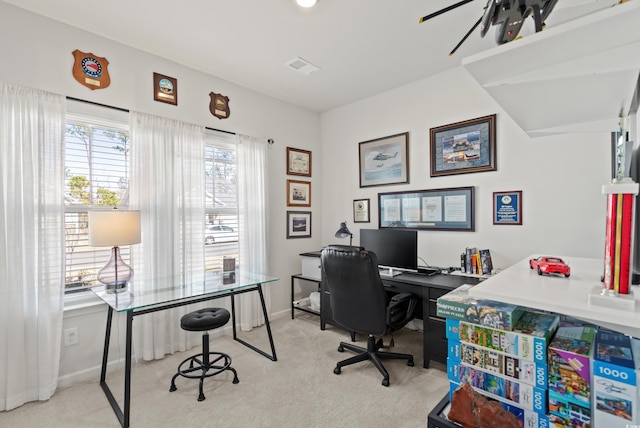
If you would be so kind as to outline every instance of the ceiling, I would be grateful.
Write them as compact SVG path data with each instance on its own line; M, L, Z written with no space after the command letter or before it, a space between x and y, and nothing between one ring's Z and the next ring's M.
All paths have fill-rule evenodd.
M324 112L459 66L462 58L495 47L495 30L491 28L484 39L477 29L452 57L448 54L483 13L485 1L477 0L421 24L419 18L457 2L459 0L319 0L314 8L302 9L292 0L190 0L179 2L163 0L112 0L97 2L82 0L3 0L8 3L238 84L311 111ZM617 0L560 0L546 22L548 28L615 4ZM284 66L299 56L321 68L316 72L306 75ZM520 34L526 37L533 33L533 22L529 17ZM109 57L108 52L92 52L97 55Z

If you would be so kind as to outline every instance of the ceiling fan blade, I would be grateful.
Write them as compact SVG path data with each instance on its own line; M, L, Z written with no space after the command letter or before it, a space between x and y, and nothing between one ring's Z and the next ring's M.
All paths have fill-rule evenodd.
M451 57L470 35L478 26L481 22L482 20L482 16L472 27L461 40L454 48L449 54Z
M419 23L421 23L425 21L440 15L454 9L470 2L474 0L462 0L462 1L444 8L435 12L420 18Z

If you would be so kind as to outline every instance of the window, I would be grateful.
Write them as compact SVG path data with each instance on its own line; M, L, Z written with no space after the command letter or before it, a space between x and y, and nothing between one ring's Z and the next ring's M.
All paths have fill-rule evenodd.
M106 209L115 206L124 209L129 209L130 147L128 114L101 107L71 104L67 118L65 148L65 292L81 291L98 284L96 274L108 261L111 255L111 248L96 248L88 245L88 214L89 210ZM236 144L235 135L214 131L207 131L205 139L205 214L203 236L206 270L211 271L221 271L224 257L232 257L238 260L238 210ZM130 247L120 247L122 258L130 264Z
M111 248L96 248L88 245L88 211L115 206L128 209L129 199L129 142L128 122L124 120L112 122L74 114L67 116L65 147L65 291L70 292L82 290L97 283L96 276L98 270L108 262L111 254ZM125 261L129 263L129 247L121 247L121 255Z
M205 137L205 226L204 234L205 252L205 266L208 271L221 271L223 257L232 257L238 260L238 209L236 149L235 136L225 133L208 130Z

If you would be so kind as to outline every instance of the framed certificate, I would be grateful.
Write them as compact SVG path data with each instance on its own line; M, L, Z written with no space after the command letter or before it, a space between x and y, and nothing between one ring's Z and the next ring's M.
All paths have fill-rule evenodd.
M507 191L503 192L493 192L493 225L522 225L522 191Z
M369 210L370 200L368 199L353 200L354 223L366 223L370 222L370 214Z

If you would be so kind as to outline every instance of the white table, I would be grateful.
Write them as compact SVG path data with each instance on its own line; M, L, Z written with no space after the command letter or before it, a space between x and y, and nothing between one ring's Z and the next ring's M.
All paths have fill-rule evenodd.
M553 275L539 275L529 267L529 259L536 256L531 256L520 261L496 275L471 288L469 295L479 298L484 298L553 312L570 316L639 338L640 338L640 291L637 285L631 287L636 307L630 310L620 308L624 305L617 307L614 300L612 306L590 303L589 294L602 290L603 284L600 280L603 270L603 260L560 256L571 268L571 274L569 278Z

